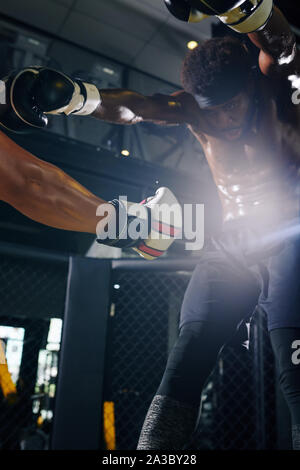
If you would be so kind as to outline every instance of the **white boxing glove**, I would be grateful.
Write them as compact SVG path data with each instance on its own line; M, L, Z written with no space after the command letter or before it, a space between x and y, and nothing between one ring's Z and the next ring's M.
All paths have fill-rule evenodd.
M140 203L133 203L122 200L124 199L109 201L115 207L118 220L115 239L104 238L104 232L100 233L97 229L98 236L97 241L110 246L122 248L131 248L144 258L148 260L153 260L163 255L175 240L182 237L182 209L177 199L171 190L165 187L161 187L156 191L155 195L146 199ZM99 225L100 231L104 224Z
M147 239L140 241L133 249L143 257L149 260L152 260L160 256L166 251L167 251L176 238L180 238L182 234L182 210L180 205L174 194L167 187L161 187L156 192L155 196L147 198L144 202L143 200L141 204L150 209L151 215L151 227Z

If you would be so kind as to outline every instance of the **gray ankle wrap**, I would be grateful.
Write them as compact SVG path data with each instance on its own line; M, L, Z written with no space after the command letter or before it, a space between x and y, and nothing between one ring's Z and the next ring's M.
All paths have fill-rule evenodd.
M150 406L145 419L140 436L137 448L139 450L181 450L188 440L194 429L196 423L199 408L178 401L167 396L155 395Z

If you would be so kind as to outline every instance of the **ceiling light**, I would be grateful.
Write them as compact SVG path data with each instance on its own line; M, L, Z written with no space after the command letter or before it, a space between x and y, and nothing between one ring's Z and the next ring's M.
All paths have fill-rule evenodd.
M194 49L198 46L198 42L194 41L190 41L187 43L187 47L191 50Z

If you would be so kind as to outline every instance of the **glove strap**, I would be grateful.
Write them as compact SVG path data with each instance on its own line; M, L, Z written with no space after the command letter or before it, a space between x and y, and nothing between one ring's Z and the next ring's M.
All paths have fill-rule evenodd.
M93 113L101 102L101 97L99 91L95 85L88 83L82 82L82 87L80 88L84 88L84 94L86 98L83 106L77 111L72 113L72 114L77 115L89 115Z
M96 240L98 243L120 248L128 248L137 246L141 243L141 239L131 239L128 234L128 227L131 221L137 217L128 214L128 210L123 202L117 199L115 199L108 202L115 207L116 215L116 240L106 239L102 240L97 238ZM125 220L121 227L119 224L120 221L119 214L122 210L125 216L124 218ZM148 218L148 222L150 226L151 220L151 211L147 206ZM148 233L151 231L148 225Z
M47 114L53 114L78 115L89 115L93 113L101 102L100 94L96 86L88 83L83 82L79 81L72 81L74 87L74 91L71 99L68 105L62 107L53 111L47 112Z
M269 20L273 12L273 0L248 0L237 7L221 15L217 15L220 20L232 29L240 33L249 33L261 30L266 24ZM247 12L242 10L246 3L252 5L252 11Z

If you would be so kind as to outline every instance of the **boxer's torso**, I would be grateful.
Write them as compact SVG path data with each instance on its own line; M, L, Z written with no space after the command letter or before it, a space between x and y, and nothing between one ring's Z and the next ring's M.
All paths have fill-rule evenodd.
M293 115L291 125L284 116L279 119L278 110L278 100L267 78L261 78L257 84L258 90L254 115L248 130L239 141L229 141L204 134L197 125L190 125L189 128L199 141L202 146L216 184L223 209L223 217L224 221L246 217L253 217L257 220L272 225L283 219L296 217L298 211L298 203L295 197L295 188L300 158L300 141L298 137L300 126L300 116L299 109L291 103L287 107Z

